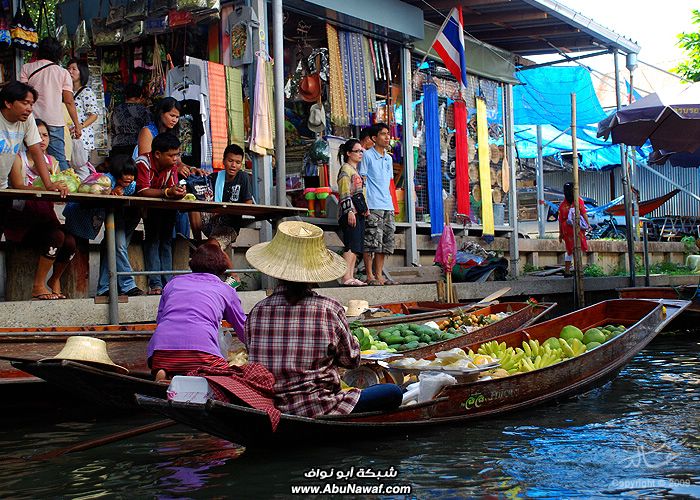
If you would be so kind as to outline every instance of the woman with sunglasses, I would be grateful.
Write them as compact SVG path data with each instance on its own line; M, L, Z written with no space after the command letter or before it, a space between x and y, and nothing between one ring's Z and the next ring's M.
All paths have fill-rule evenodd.
M342 165L337 178L340 202L339 209L339 223L344 244L344 250L343 257L347 264L347 270L340 283L345 286L364 286L367 284L353 277L357 255L362 255L364 248L364 241L365 219L368 213L364 192L364 180L357 170L365 150L357 139L350 139L339 147L338 160Z

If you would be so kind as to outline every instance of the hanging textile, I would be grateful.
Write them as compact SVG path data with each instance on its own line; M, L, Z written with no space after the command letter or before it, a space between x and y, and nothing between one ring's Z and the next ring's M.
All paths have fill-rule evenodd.
M207 66L206 61L188 56L185 61L185 68L189 65L193 66L199 69L200 86L201 92L199 96L200 106L200 112L204 129L204 133L201 138L201 168L208 170L212 169L212 149L210 118L209 85Z
M329 96L331 116L332 123L338 126L347 126L349 122L348 117L345 93L345 88L343 82L343 73L339 43L338 33L334 26L327 23L326 27L328 43L329 67Z
M438 95L437 88L433 83L423 85L423 101L425 125L425 136L427 171L429 212L431 221L431 236L437 236L442 234L444 222L442 187L442 166L440 156L440 132L438 116Z
M226 111L228 119L228 144L236 144L244 148L245 141L243 99L242 90L242 74L240 69L227 66L225 67L226 87Z
M226 80L224 66L221 64L209 61L208 66L209 92L210 110L210 120L212 144L212 165L215 170L219 170L224 168L223 161L223 154L225 149L228 144L228 123L226 105Z
M364 68L367 84L367 95L370 104L376 103L376 96L374 72L370 50L370 40L364 36L362 37L363 47ZM374 112L374 109L370 110Z
M228 28L229 24L228 20L234 9L233 5L227 5L221 7L221 18L220 22L221 36L221 62L227 67L232 65L231 44L231 34Z
M256 55L256 70L252 119L250 143L249 147L251 151L260 155L266 155L268 151L274 149L274 144L272 138L272 124L269 120L269 106L268 89L265 64L266 61L262 55Z
M477 121L477 135L480 185L481 191L482 228L483 238L487 241L493 241L495 232L494 225L494 217L492 200L491 177L489 152L487 115L486 102L482 97L476 97Z
M268 101L268 118L271 125L272 141L274 145L275 135L276 137L275 117L274 92L274 80L273 61L267 60L265 64Z
M350 124L361 126L370 125L370 105L368 100L364 58L362 35L355 33L340 31L339 36L346 94L346 100Z
M470 198L469 159L467 128L467 118L466 103L462 100L458 100L454 104L455 139L456 185L457 207L457 214L469 219L470 213Z

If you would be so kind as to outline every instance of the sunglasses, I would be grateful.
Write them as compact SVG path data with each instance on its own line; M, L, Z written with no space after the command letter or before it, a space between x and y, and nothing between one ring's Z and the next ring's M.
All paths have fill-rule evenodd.
M349 152L356 153L364 153L364 149L361 149L357 150L352 150Z

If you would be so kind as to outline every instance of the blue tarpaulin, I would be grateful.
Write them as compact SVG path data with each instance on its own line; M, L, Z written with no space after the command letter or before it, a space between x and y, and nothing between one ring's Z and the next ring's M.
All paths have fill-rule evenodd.
M597 97L592 82L589 71L579 66L571 67L545 67L517 72L516 77L523 83L513 88L514 118L516 125L552 125L561 130L565 129L571 125L571 93L575 93L577 106L576 121L580 125L596 124L606 117Z

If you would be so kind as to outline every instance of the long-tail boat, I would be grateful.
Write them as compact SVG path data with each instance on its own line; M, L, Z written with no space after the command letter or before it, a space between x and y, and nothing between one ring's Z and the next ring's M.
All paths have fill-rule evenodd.
M596 348L577 356L539 370L516 374L502 378L462 383L443 387L433 400L403 407L387 412L376 412L312 418L283 414L275 433L271 430L270 418L265 412L247 407L211 400L203 404L181 403L139 394L136 401L144 408L158 412L179 422L218 437L250 447L258 445L272 446L294 442L307 444L338 439L373 439L388 433L411 433L421 428L461 422L513 412L583 393L608 382L674 318L688 306L687 301L658 301L618 299L603 302L557 318L503 335L494 339L514 347L529 339L543 341L552 336L556 336L565 325L573 325L582 330L610 323L625 325L626 331ZM476 351L481 343L474 343L467 347Z
M682 286L654 287L642 287L622 288L617 290L620 298L641 299L655 299L686 300L691 301L690 305L687 307L679 319L683 321L692 321L700 319L700 296L697 295L697 285L684 285Z
M0 352L0 366L5 365L9 368L1 372L12 376L4 381L27 382L43 380L67 392L103 406L126 408L134 407L133 395L138 392L151 394L150 390L160 390L164 396L165 386L152 382L146 363L146 347L152 331L148 330L146 325L139 325L139 338L128 342L129 335L113 331L104 332L98 327L93 327L89 330L78 330L69 333L95 336L106 341L109 355L115 363L128 368L131 372L130 376L123 376L71 361L56 362L51 360L39 363L39 359L55 355L63 346L68 334L59 332L50 346L39 342L30 350L10 349ZM483 315L507 312L507 317L461 336L403 353L412 356L422 356L479 340L483 341L536 322L555 307L555 303L543 303L535 304L522 302L491 305L471 312ZM449 317L454 311L444 309L437 319ZM410 323L414 315L401 316L404 322ZM0 397L3 389L3 379L0 378ZM45 341L48 337L43 333L38 336ZM425 320L419 315L419 321Z

